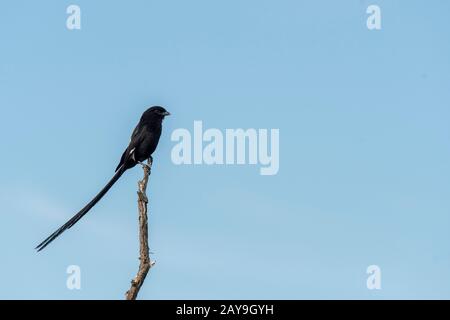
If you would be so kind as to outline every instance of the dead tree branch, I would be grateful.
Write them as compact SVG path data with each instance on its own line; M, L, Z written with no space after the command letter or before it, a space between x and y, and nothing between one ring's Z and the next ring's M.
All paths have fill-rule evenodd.
M138 199L139 221L139 236L140 246L139 269L137 275L131 282L131 288L126 293L126 300L135 300L144 281L150 269L154 264L154 262L150 260L148 240L148 222L147 209L148 199L146 193L147 184L151 173L152 159L148 159L148 165L143 165L144 175L143 179L138 182Z

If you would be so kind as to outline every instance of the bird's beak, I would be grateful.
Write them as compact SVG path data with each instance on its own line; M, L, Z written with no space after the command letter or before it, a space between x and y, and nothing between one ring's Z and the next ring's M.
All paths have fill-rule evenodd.
M170 112L167 111L163 113L164 116L168 116L171 115Z

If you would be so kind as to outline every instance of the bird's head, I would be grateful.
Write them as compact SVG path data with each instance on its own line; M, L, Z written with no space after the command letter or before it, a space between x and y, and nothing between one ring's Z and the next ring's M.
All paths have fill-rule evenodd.
M159 119L163 120L165 116L169 116L170 114L166 109L160 106L155 106L151 107L144 112L144 117L148 118Z

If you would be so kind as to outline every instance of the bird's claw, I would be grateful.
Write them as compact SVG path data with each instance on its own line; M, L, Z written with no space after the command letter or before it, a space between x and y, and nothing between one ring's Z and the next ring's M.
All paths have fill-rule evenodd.
M153 159L151 155L150 157L147 161L147 163L142 162L138 161L137 163L141 165L145 170L146 167L149 171L150 170L153 163Z
M143 162L139 162L137 163L141 165L144 170L145 168L149 170L151 169L150 165L147 164Z

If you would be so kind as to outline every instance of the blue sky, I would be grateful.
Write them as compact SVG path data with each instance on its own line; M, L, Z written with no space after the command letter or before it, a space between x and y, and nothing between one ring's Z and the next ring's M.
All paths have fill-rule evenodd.
M1 234L0 299L122 299L138 266L136 183L143 171L137 167L127 173L85 218L38 255L32 248L83 206L109 180L139 116L149 105L162 104L173 114L165 122L149 186L150 246L156 263L139 295L143 299L338 299L450 298L450 125L449 1L255 1L7 1L0 9L0 107L0 140L3 151L0 160L0 230ZM194 120L202 120L205 128L280 128L280 170L276 176L261 176L256 166L177 166L172 163L170 133L179 127L192 130ZM370 32L366 27L366 9L371 3L381 6L382 30ZM366 289L366 267L375 264L382 269L382 290ZM72 3L81 7L81 30L66 29L66 7ZM81 290L66 289L66 267L77 264L81 269Z

